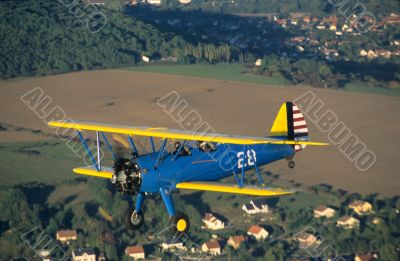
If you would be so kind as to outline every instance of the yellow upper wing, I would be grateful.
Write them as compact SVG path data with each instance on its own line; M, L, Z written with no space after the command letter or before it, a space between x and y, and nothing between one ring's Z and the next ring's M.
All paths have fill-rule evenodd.
M289 195L297 192L297 190L285 190L278 188L259 187L253 186L245 186L240 188L235 184L227 184L216 182L199 182L185 182L176 184L176 188L182 189L210 191L227 193L242 194L260 196L276 196Z
M294 145L298 144L319 146L328 145L327 143L305 141L283 140L265 137L252 137L228 135L214 133L188 132L180 130L163 128L153 128L145 126L132 126L109 124L104 123L86 122L54 121L50 121L47 125L54 127L75 129L79 130L98 131L131 135L144 136L148 136L162 138L175 139L190 140L211 142L231 144L241 144L245 145L258 144L287 144Z

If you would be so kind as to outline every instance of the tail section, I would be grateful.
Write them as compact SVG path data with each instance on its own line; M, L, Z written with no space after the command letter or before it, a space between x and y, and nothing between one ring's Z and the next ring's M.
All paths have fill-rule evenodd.
M279 137L290 140L298 140L309 141L308 130L306 122L303 115L297 106L291 102L286 102L282 104L282 105L275 120L270 132L270 136ZM296 152L306 147L306 145L293 145Z

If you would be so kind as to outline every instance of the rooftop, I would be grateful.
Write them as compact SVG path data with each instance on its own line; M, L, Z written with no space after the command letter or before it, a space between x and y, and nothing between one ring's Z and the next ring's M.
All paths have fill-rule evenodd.
M58 236L61 237L77 237L77 233L76 230L60 230L58 231L57 232Z
M219 242L215 240L211 240L211 241L205 243L208 249L214 249L219 248L217 249L221 248Z
M252 225L248 230L249 233L256 234L260 233L260 232L263 228L257 225Z
M144 253L144 250L142 246L128 246L125 251L125 252L127 255L131 254Z

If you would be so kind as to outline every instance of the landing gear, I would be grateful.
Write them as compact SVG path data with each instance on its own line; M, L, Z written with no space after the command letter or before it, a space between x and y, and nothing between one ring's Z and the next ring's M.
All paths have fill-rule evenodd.
M289 160L288 162L288 166L291 170L292 169L295 167L295 162L293 160Z
M126 220L127 226L130 230L136 230L140 228L143 225L144 221L144 216L143 212L137 212L133 210L129 210L126 216Z
M173 225L173 232L178 233L185 233L189 230L190 226L189 218L188 218L186 214L179 212L177 212L176 215L172 216L170 220L170 224Z

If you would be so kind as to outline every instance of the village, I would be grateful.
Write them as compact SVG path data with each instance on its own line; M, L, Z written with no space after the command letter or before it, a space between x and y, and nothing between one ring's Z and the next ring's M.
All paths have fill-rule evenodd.
M227 249L237 250L244 245L250 246L256 243L268 242L270 240L284 240L292 242L296 242L300 249L305 250L309 249L314 250L324 243L322 238L312 230L308 229L304 229L288 238L274 238L265 227L265 221L270 220L274 215L273 211L267 204L265 200L251 200L250 202L242 205L243 218L252 216L261 221L259 223L249 224L246 234L237 234L223 238L218 235L218 231L222 231L227 228L228 220L224 220L220 218L218 213L204 213L202 220L203 225L202 229L209 231L211 235L211 239L197 246L186 240L181 240L185 237L173 237L157 244L156 245L160 252L168 253L179 256L182 259L201 258L201 260L210 260L222 255L226 256ZM344 230L352 230L360 227L360 217L368 216L372 217L372 223L378 225L382 220L376 217L373 217L374 213L372 206L369 202L360 200L354 200L347 206L351 214L340 217L334 207L323 205L318 206L314 209L312 214L314 219L322 219L330 224ZM104 253L100 250L93 248L78 248L71 251L72 260L77 261L100 261L107 260ZM148 247L145 245L130 245L125 248L125 258L133 260L161 260L161 258L147 252ZM55 237L62 246L67 247L72 242L78 240L79 233L73 229L57 231ZM378 253L357 253L353 256L348 256L345 260L351 260L360 261L371 260L378 257ZM42 251L40 254L43 261L50 261L49 251ZM288 259L291 260L312 260L311 257L308 258L304 257L300 259ZM154 234L147 238L154 239ZM337 257L333 257L333 261Z
M370 60L379 58L388 59L400 57L400 39L395 38L383 45L379 40L379 36L390 32L392 27L400 24L400 14L392 13L371 22L368 33L372 38L363 36L358 27L359 19L356 14L346 17L336 15L324 17L314 17L307 13L289 13L285 15L276 13L244 14L235 14L227 16L213 16L209 14L204 14L206 20L200 17L193 19L191 13L187 14L183 12L164 12L159 15L151 16L145 15L149 10L138 9L137 13L133 11L135 15L149 22L166 29L182 33L189 38L214 42L226 43L236 46L242 50L247 50L262 55L273 53L284 57L305 58L318 58L330 61L340 60L349 61L361 59L366 59ZM138 1L134 0L129 3L132 7L139 6L161 6L163 0L156 0ZM104 0L95 0L90 2L100 5L104 4ZM181 5L189 5L191 0L180 0Z

